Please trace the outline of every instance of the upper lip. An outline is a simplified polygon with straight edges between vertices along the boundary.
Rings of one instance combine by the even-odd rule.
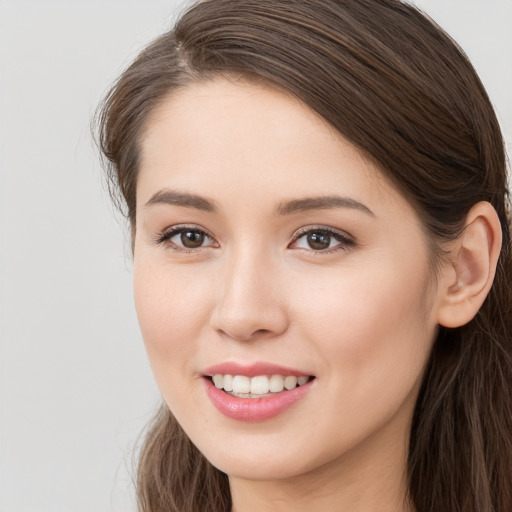
[[[271,375],[294,376],[298,377],[305,376],[311,376],[312,374],[295,369],[282,366],[267,362],[257,362],[245,364],[227,361],[207,368],[201,373],[205,376],[212,376],[216,374],[227,375],[241,375],[251,377],[263,375]]]

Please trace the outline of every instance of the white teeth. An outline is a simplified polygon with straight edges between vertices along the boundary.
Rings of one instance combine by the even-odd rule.
[[[284,387],[288,390],[294,389],[297,385],[298,380],[297,377],[293,376],[287,376],[284,380]]]
[[[246,394],[250,393],[251,383],[250,377],[245,376],[237,375],[233,377],[232,384],[233,392]]]
[[[215,386],[219,389],[222,389],[224,385],[224,379],[223,375],[217,374],[213,376],[213,382]]]
[[[259,394],[259,395],[268,393],[270,388],[269,387],[269,380],[267,376],[256,376],[251,379],[251,394]]]
[[[257,376],[251,378],[243,375],[227,375],[215,374],[212,378],[214,385],[219,389],[223,389],[234,396],[247,395],[251,397],[255,395],[266,395],[269,393],[278,393],[284,390],[291,390],[298,386],[306,384],[309,380],[309,376],[303,376],[299,377],[293,376],[288,376],[284,377],[280,375],[273,375],[269,377],[265,375]]]
[[[284,378],[280,375],[272,375],[269,380],[269,390],[272,392],[279,392],[283,391],[284,387]]]
[[[225,391],[232,391],[233,389],[233,376],[231,375],[224,375],[224,386],[223,386]]]

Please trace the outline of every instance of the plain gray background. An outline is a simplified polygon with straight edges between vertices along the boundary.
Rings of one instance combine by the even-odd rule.
[[[169,0],[121,1],[46,1],[0,0],[0,512],[131,512],[135,510],[131,478],[132,456],[138,435],[160,400],[149,370],[135,316],[131,294],[131,265],[125,231],[116,220],[101,180],[101,172],[88,127],[97,104],[111,82],[147,42],[167,28],[183,2]],[[509,155],[512,147],[512,0],[422,0],[417,2],[461,44],[478,70],[497,109],[505,133]]]

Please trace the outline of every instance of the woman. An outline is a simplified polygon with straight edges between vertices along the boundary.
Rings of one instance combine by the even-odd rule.
[[[322,510],[329,511],[505,512],[512,509],[511,356],[511,256],[504,147],[498,124],[484,89],[466,57],[440,28],[412,7],[397,0],[286,0],[209,0],[192,6],[170,31],[151,44],[122,75],[106,99],[99,119],[101,148],[109,163],[109,176],[132,226],[136,310],[152,368],[165,403],[147,434],[138,471],[138,502],[143,512],[184,511]]]

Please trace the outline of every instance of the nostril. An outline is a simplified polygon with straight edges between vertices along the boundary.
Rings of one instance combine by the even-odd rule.
[[[264,336],[270,333],[271,331],[267,329],[257,329],[252,335],[252,337],[260,336]]]
[[[242,279],[230,287],[219,297],[211,314],[210,321],[210,327],[224,338],[229,338],[241,341],[247,341],[280,335],[287,330],[289,323],[287,311],[279,297],[274,297],[266,291],[258,288],[254,283],[247,283]]]
[[[273,335],[272,331],[268,329],[258,329],[253,331],[249,330],[245,332],[241,331],[243,330],[238,326],[232,329],[218,329],[219,334],[224,337],[226,337],[240,341],[250,341],[254,339],[258,339]]]

